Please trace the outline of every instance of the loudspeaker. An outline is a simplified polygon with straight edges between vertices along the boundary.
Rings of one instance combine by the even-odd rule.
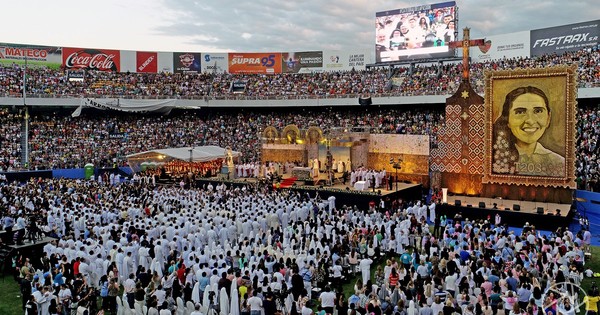
[[[485,202],[479,202],[479,208],[485,208],[486,206]]]
[[[544,212],[544,208],[542,207],[537,207],[537,214],[543,214]]]
[[[467,204],[467,208],[468,206],[469,208],[473,206],[471,204]]]
[[[513,204],[513,210],[516,211],[520,211],[520,205],[516,204]]]
[[[510,211],[510,208],[507,207],[503,210]]]
[[[461,200],[455,200],[455,206],[461,206]]]

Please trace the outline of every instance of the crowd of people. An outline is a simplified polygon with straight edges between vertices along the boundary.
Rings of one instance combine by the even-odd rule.
[[[23,116],[6,108],[0,112],[0,128],[4,131],[0,137],[0,171],[11,171],[25,168],[41,169],[82,168],[87,162],[99,167],[114,167],[127,165],[126,155],[153,149],[202,145],[213,145],[229,147],[244,154],[238,164],[250,165],[260,163],[261,131],[268,126],[276,126],[280,131],[289,124],[296,124],[301,130],[313,126],[346,126],[369,127],[371,133],[429,134],[432,148],[437,147],[437,134],[444,123],[444,112],[442,106],[417,109],[371,107],[354,111],[332,108],[321,110],[304,109],[300,111],[288,110],[266,111],[234,111],[226,110],[174,112],[168,116],[130,114],[88,113],[76,118],[71,117],[69,111],[31,112],[29,137],[30,151],[30,166],[21,164],[21,144]],[[599,191],[600,166],[597,161],[600,153],[599,136],[600,107],[594,106],[580,106],[577,113],[576,168],[576,178],[580,189]]]
[[[31,113],[29,138],[31,169],[77,168],[91,162],[98,167],[109,167],[125,165],[127,155],[153,149],[202,145],[216,145],[224,148],[229,147],[238,152],[243,152],[241,163],[260,163],[261,131],[268,126],[275,126],[280,132],[289,124],[295,124],[303,130],[311,126],[362,126],[371,128],[371,132],[384,133],[430,134],[434,137],[442,123],[443,111],[439,109],[404,109],[400,108],[386,109],[375,107],[355,112],[331,108],[314,110],[242,111],[221,110],[209,111],[186,111],[164,116],[129,114],[84,113],[81,117],[73,118],[68,111]],[[20,130],[23,119],[16,119],[14,114],[7,114],[3,118],[2,128]],[[8,133],[6,139],[0,138],[2,148],[20,148],[20,137]],[[1,165],[3,170],[18,169],[18,165],[8,163]]]
[[[551,236],[542,235],[527,223],[520,234],[503,225],[500,215],[492,222],[447,217],[437,212],[435,204],[427,205],[418,200],[392,203],[363,209],[299,192],[274,190],[254,184],[235,188],[222,183],[199,188],[157,187],[140,181],[119,183],[57,179],[33,179],[26,183],[5,183],[0,190],[0,206],[4,228],[14,232],[36,217],[40,231],[59,239],[45,245],[41,257],[18,256],[15,260],[15,277],[21,285],[22,305],[27,314],[68,314],[69,310],[84,309],[93,314],[100,309],[115,315],[117,308],[147,310],[147,314],[242,314],[334,314],[393,314],[575,314],[576,306],[584,297],[568,290],[592,272],[585,267],[585,251],[590,247],[591,235],[585,228],[580,231],[559,230]],[[344,292],[341,285],[355,274],[359,277],[350,293]],[[597,294],[587,298],[591,305],[599,300]]]
[[[26,93],[42,97],[122,97],[143,98],[230,99],[247,98],[251,99],[320,97],[318,98],[343,97],[355,97],[367,92],[375,96],[381,95],[392,96],[435,95],[453,94],[461,79],[462,65],[454,63],[402,66],[395,68],[381,67],[358,71],[325,72],[305,74],[277,74],[271,75],[255,74],[204,73],[198,74],[148,73],[126,73],[95,71],[86,71],[85,81],[69,81],[65,70],[36,67],[27,67],[27,76]],[[520,57],[471,63],[470,67],[473,86],[479,93],[483,93],[485,70],[495,70],[521,68],[539,68],[548,66],[577,64],[578,87],[597,87],[600,82],[600,73],[598,63],[600,56],[598,50],[585,49],[560,55],[546,55],[535,57]],[[23,66],[16,64],[11,65],[0,65],[0,96],[21,97],[23,89]],[[232,82],[245,82],[244,93],[234,92],[230,89]]]

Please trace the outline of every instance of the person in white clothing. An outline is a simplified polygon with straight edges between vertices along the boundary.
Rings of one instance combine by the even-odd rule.
[[[251,315],[260,315],[262,311],[263,307],[262,300],[257,296],[253,296],[249,298],[247,302],[250,307],[251,313]]]
[[[362,278],[363,284],[366,284],[369,279],[370,281],[370,267],[373,262],[370,258],[364,258],[360,261],[359,265],[360,269],[362,272]]]

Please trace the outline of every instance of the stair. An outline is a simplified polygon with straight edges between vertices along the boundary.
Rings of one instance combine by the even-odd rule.
[[[21,125],[21,137],[20,141],[21,151],[20,163],[21,167],[28,167],[28,165],[24,165],[29,161],[28,139],[28,134],[27,121],[26,123],[25,119]]]
[[[273,184],[273,187],[277,189],[286,188],[292,187],[292,186],[297,179],[299,177],[291,177],[283,180],[279,183],[277,183]]]

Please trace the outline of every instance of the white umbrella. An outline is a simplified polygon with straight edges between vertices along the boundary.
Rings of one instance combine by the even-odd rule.
[[[228,295],[225,288],[221,288],[220,294],[219,299],[220,297],[220,304],[219,302],[220,310],[220,314],[223,315],[229,315],[229,300]]]
[[[230,305],[230,314],[233,315],[239,315],[239,295],[237,285],[237,279],[234,278],[231,285],[230,294],[230,300],[231,298]]]

